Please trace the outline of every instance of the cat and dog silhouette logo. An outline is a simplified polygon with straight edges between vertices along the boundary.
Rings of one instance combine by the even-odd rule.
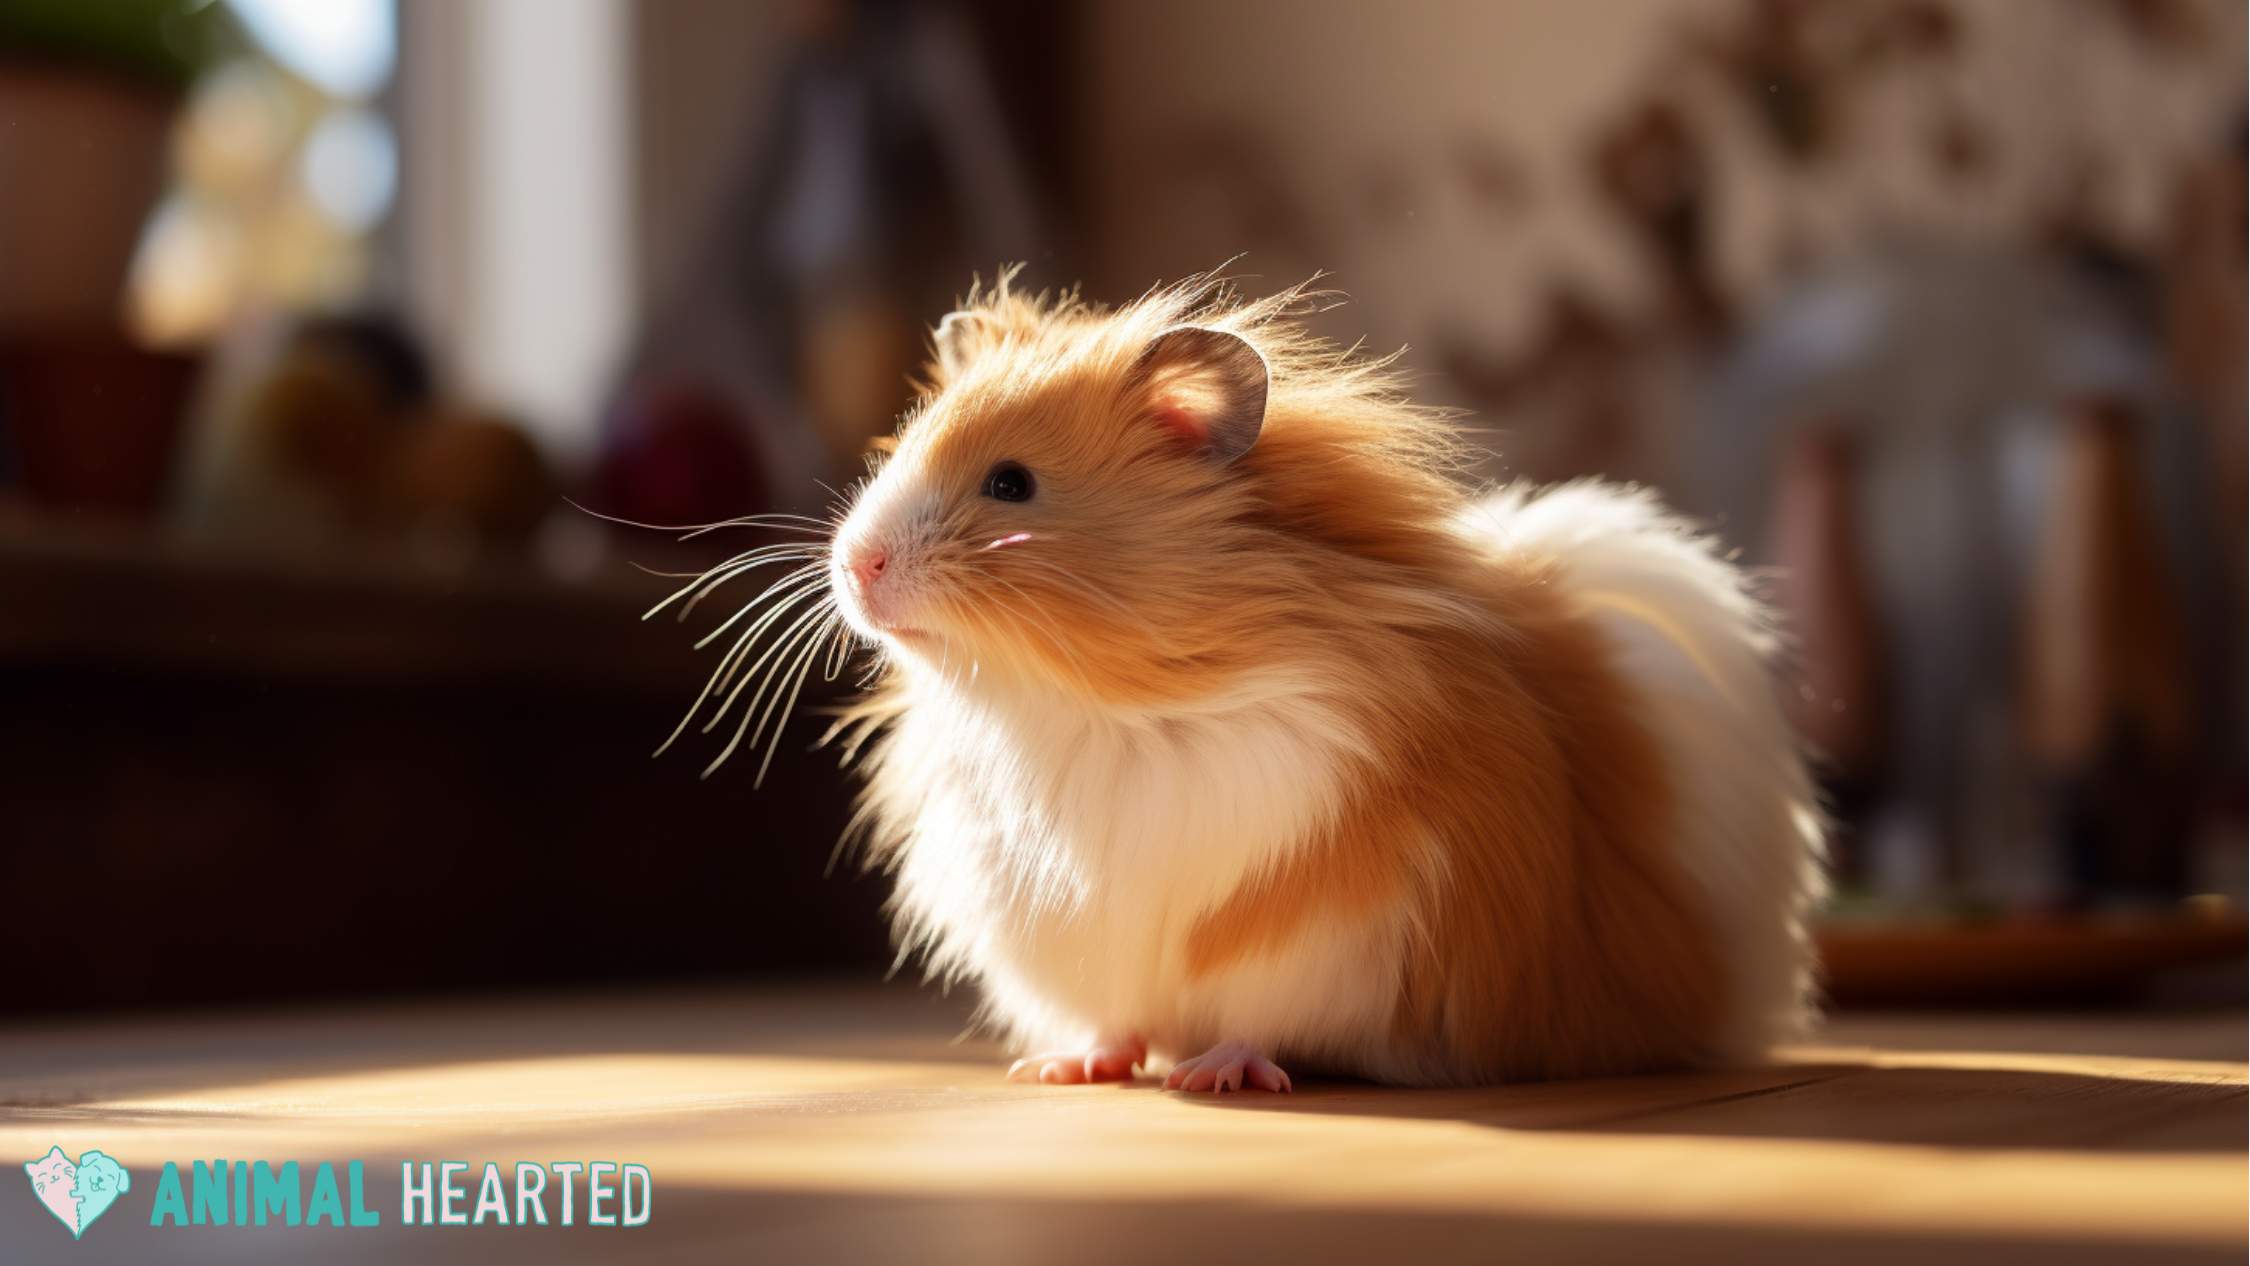
[[[90,1149],[74,1161],[57,1145],[41,1158],[23,1165],[39,1201],[78,1238],[130,1187],[130,1172],[114,1158],[96,1149]]]

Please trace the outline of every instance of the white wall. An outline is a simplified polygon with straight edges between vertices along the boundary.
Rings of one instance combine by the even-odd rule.
[[[400,120],[405,143],[402,232],[410,312],[433,340],[454,384],[472,399],[517,413],[551,452],[565,457],[584,451],[594,435],[599,405],[637,318],[632,212],[630,35],[625,0],[403,0]]]

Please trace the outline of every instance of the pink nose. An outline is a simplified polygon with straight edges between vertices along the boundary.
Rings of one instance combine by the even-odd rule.
[[[883,573],[888,563],[887,551],[877,546],[868,546],[855,551],[847,561],[847,569],[861,589],[870,588]]]

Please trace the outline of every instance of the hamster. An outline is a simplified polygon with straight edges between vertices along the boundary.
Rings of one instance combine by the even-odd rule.
[[[923,393],[832,534],[825,600],[878,656],[876,685],[842,724],[867,778],[860,814],[869,861],[895,874],[894,916],[902,948],[938,976],[975,982],[986,1018],[1025,1053],[1008,1075],[1051,1084],[1123,1079],[1146,1067],[1178,1091],[1291,1090],[1291,1069],[1421,1086],[1626,1073],[1751,1058],[1804,1022],[1816,984],[1804,919],[1822,891],[1822,823],[1806,765],[1774,694],[1775,629],[1739,569],[1647,492],[1592,482],[1476,493],[1458,478],[1463,454],[1445,415],[1407,401],[1391,358],[1364,359],[1310,335],[1295,320],[1319,297],[1301,288],[1252,302],[1210,277],[1161,289],[1116,310],[1016,291],[1003,278],[939,324]]]

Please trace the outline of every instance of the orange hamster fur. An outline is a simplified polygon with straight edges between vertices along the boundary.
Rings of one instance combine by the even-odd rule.
[[[1390,360],[1361,358],[1304,332],[1305,289],[1253,301],[1201,277],[1112,310],[997,286],[972,296],[937,329],[925,387],[820,558],[835,611],[880,655],[879,684],[843,724],[868,779],[861,814],[871,861],[894,872],[901,951],[979,987],[986,1017],[1026,1053],[1012,1076],[1073,1084],[1159,1069],[1180,1090],[1289,1089],[1291,1068],[1411,1084],[1462,1084],[1640,1071],[1754,1057],[1806,1017],[1815,967],[1802,924],[1821,887],[1821,822],[1804,762],[1774,696],[1772,624],[1738,570],[1647,493],[1591,482],[1480,493],[1463,484],[1457,436],[1442,415],[1406,400]]]

